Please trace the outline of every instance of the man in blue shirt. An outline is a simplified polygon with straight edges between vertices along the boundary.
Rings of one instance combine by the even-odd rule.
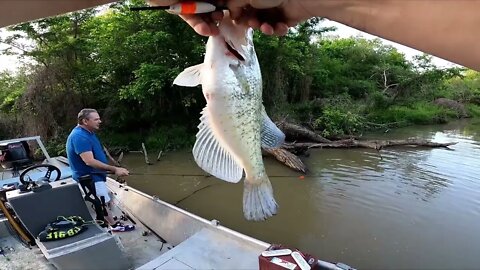
[[[96,193],[99,198],[103,197],[106,204],[109,204],[111,199],[105,182],[106,182],[107,171],[113,172],[116,176],[129,176],[128,170],[124,168],[112,166],[107,164],[107,159],[101,143],[95,133],[99,128],[101,121],[99,114],[95,109],[82,109],[78,115],[78,124],[71,132],[67,139],[66,148],[67,155],[72,172],[72,178],[78,182],[81,176],[90,175],[95,185]],[[107,215],[106,220],[111,225],[116,224],[111,215]]]

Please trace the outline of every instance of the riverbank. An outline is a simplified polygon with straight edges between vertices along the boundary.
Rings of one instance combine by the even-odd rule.
[[[397,105],[382,109],[370,110],[365,103],[337,102],[327,106],[319,113],[319,106],[314,102],[307,104],[290,106],[281,114],[277,113],[276,119],[289,119],[315,131],[328,139],[334,139],[347,136],[360,136],[366,132],[378,131],[387,132],[393,129],[417,125],[445,124],[459,119],[459,114],[454,110],[427,102],[417,102],[407,105]],[[175,125],[175,126],[155,128],[151,131],[142,134],[136,133],[111,133],[104,129],[100,134],[104,143],[114,150],[141,150],[141,144],[145,143],[146,147],[154,152],[167,151],[192,147],[195,140],[196,128]],[[472,122],[480,118],[480,106],[468,103],[465,107]]]
[[[275,119],[287,119],[300,124],[317,132],[326,138],[335,139],[352,136],[358,137],[367,132],[389,132],[395,129],[416,125],[443,124],[456,121],[460,118],[458,112],[432,103],[422,102],[416,102],[406,105],[396,105],[383,109],[373,109],[365,103],[356,103],[338,99],[325,106],[320,106],[319,101],[288,106],[282,113],[277,112]],[[132,132],[111,132],[107,127],[99,132],[99,136],[104,144],[115,154],[131,151],[140,151],[143,143],[153,153],[174,151],[180,149],[191,149],[195,141],[196,127],[179,124],[177,125],[164,126]],[[61,155],[65,154],[66,133],[56,139],[48,141],[46,145],[49,151]],[[476,121],[480,119],[480,105],[468,104],[464,106],[469,115],[469,121]],[[330,102],[325,100],[322,102]]]

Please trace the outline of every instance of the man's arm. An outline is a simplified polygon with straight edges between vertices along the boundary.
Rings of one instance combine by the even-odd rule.
[[[129,175],[129,171],[124,168],[112,166],[95,159],[92,152],[91,151],[87,151],[80,154],[81,159],[85,162],[86,165],[94,168],[97,169],[105,171],[110,171],[114,173],[119,176],[125,176]]]
[[[480,9],[480,1],[474,0],[445,0],[441,1],[433,0],[399,0],[361,1],[349,0],[345,1],[323,0],[304,0],[305,7],[312,15],[325,17],[331,20],[336,21],[360,30],[416,49],[480,71],[480,48],[478,37],[480,30],[480,17],[478,13]]]

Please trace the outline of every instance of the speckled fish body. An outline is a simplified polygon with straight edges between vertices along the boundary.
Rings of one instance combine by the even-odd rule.
[[[265,170],[260,147],[276,147],[283,143],[284,135],[268,117],[262,103],[262,80],[260,68],[253,44],[253,30],[242,26],[234,25],[227,15],[219,26],[221,34],[208,39],[204,63],[188,68],[177,77],[173,84],[188,86],[195,86],[201,83],[203,93],[207,103],[202,113],[197,139],[192,152],[196,162],[202,169],[220,179],[235,183],[241,180],[245,172],[243,204],[244,217],[249,220],[263,220],[277,213],[277,204],[273,196],[272,187]]]

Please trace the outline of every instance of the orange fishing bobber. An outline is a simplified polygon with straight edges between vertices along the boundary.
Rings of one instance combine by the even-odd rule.
[[[166,11],[173,14],[183,15],[194,14],[208,13],[217,10],[217,7],[214,5],[209,3],[203,2],[187,1],[189,2],[183,2],[176,4],[170,6]]]
[[[187,15],[196,14],[209,13],[218,10],[223,10],[228,9],[224,6],[217,6],[213,4],[205,2],[190,1],[181,2],[170,6],[152,6],[130,7],[131,12],[132,11],[155,10],[163,10],[169,13],[179,15]]]

